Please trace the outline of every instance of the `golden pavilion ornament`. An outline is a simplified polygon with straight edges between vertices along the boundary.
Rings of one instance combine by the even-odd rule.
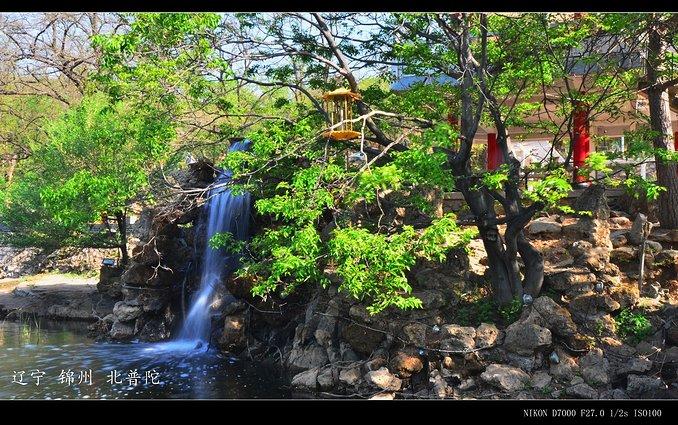
[[[359,138],[361,137],[361,133],[353,130],[353,101],[361,99],[360,95],[344,88],[340,88],[323,95],[324,105],[330,119],[331,125],[331,129],[323,133],[323,136],[327,137],[333,140],[340,140],[344,141]]]

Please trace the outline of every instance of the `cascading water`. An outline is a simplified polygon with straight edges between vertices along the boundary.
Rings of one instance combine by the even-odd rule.
[[[236,254],[226,254],[223,249],[214,249],[206,242],[203,259],[200,287],[191,300],[190,307],[178,337],[178,342],[183,343],[196,347],[207,341],[210,333],[210,306],[216,287],[221,281],[221,277],[228,273],[232,273],[239,265],[240,256]],[[236,240],[246,240],[249,235],[250,193],[234,194],[229,187],[223,186],[210,190],[207,205],[207,222],[206,237],[208,242],[216,233],[230,232]],[[247,139],[231,145],[229,152],[247,150],[251,144]],[[232,175],[228,170],[219,175],[216,182],[218,186],[228,182]]]

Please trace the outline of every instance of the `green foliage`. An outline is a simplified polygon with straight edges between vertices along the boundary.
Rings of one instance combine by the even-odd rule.
[[[630,339],[636,344],[651,335],[652,331],[652,325],[645,315],[641,312],[634,312],[629,309],[623,309],[615,318],[617,333],[620,337]]]
[[[46,142],[35,149],[30,159],[22,162],[15,179],[4,194],[0,217],[15,232],[14,237],[41,245],[57,243],[76,244],[78,239],[85,243],[95,237],[89,230],[89,225],[99,220],[102,214],[122,212],[148,185],[148,174],[166,157],[168,143],[175,135],[169,120],[155,114],[145,115],[122,104],[110,104],[103,96],[90,96],[48,125]]]
[[[208,240],[208,244],[211,249],[222,249],[229,253],[238,253],[242,252],[245,246],[245,242],[235,239],[233,234],[230,232],[219,232],[221,233],[216,233]]]
[[[509,324],[515,322],[519,317],[522,311],[522,302],[519,298],[514,298],[509,304],[499,307],[498,311],[505,324]]]

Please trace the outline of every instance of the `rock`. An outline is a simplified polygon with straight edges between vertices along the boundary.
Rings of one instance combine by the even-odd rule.
[[[584,190],[576,199],[574,203],[574,208],[578,211],[586,211],[591,212],[589,216],[593,219],[608,220],[610,217],[610,210],[605,192],[605,188],[603,185],[593,184]]]
[[[568,294],[571,293],[583,293],[592,290],[597,280],[596,276],[588,268],[582,267],[570,267],[572,268],[556,269],[546,272],[544,285],[560,293]]]
[[[612,250],[610,253],[610,261],[619,264],[629,263],[637,258],[637,251],[635,248],[628,246],[622,246]]]
[[[501,364],[490,364],[480,376],[483,381],[506,392],[513,392],[523,390],[530,379],[529,375],[522,370],[517,368]]]
[[[619,388],[611,390],[605,391],[600,394],[600,399],[612,399],[616,400],[623,399],[629,399],[629,397],[624,390],[623,390]]]
[[[388,391],[399,391],[403,382],[398,378],[389,372],[388,368],[382,367],[380,369],[368,372],[365,376],[365,380],[370,384],[383,390]]]
[[[620,304],[605,293],[600,294],[592,292],[589,292],[578,296],[570,301],[568,308],[575,318],[580,320],[585,319],[599,312],[614,312],[620,308]]]
[[[629,218],[622,216],[618,216],[620,217],[612,217],[609,219],[610,223],[611,223],[621,228],[628,228],[632,226],[632,222]]]
[[[566,389],[566,394],[575,398],[582,399],[598,399],[598,392],[593,388],[585,383],[579,383],[571,386]]]
[[[294,388],[305,391],[317,391],[317,380],[319,369],[317,368],[313,368],[306,371],[297,374],[292,378],[291,385]]]
[[[170,331],[163,320],[153,319],[145,323],[138,336],[140,340],[152,342],[155,342],[167,339],[170,335]]]
[[[634,221],[631,229],[628,234],[628,239],[631,244],[638,245],[642,242],[643,234],[643,229],[648,220],[646,215],[639,213],[636,217]]]
[[[497,344],[500,336],[500,332],[494,324],[482,323],[475,331],[475,347],[480,348],[490,347]]]
[[[433,382],[433,386],[431,390],[431,393],[438,398],[441,399],[446,398],[448,390],[448,386],[444,379],[439,375],[435,375],[432,380]]]
[[[634,357],[629,360],[617,370],[617,375],[621,376],[626,375],[630,373],[638,374],[642,374],[651,370],[653,365],[652,361],[646,358],[642,357]]]
[[[592,385],[606,385],[610,383],[609,372],[609,361],[604,357],[602,349],[595,348],[579,359],[579,365],[582,375],[586,382]]]
[[[350,323],[343,327],[340,333],[341,338],[350,344],[351,348],[356,352],[368,355],[378,348],[384,339],[386,334],[359,325],[358,323]]]
[[[623,246],[627,244],[628,241],[626,236],[627,232],[625,231],[621,232],[617,231],[618,232],[612,232],[610,238],[613,248],[618,248]]]
[[[332,390],[335,386],[336,379],[337,377],[332,367],[329,367],[322,370],[317,376],[317,381],[319,388],[323,391],[327,391]]]
[[[609,294],[612,299],[620,304],[620,308],[626,308],[634,306],[639,299],[640,295],[637,284],[630,284],[618,285],[614,286],[609,290]]]
[[[440,291],[436,290],[423,290],[419,291],[413,291],[412,296],[419,298],[422,302],[423,308],[427,310],[434,310],[443,307],[447,304],[447,299],[444,294]]]
[[[468,378],[464,380],[463,379],[457,388],[461,391],[469,391],[474,389],[478,386],[477,385],[475,378],[471,377]]]
[[[345,369],[342,369],[339,373],[339,381],[348,386],[356,386],[362,382],[362,377],[359,363],[353,366]]]
[[[644,356],[649,356],[653,355],[659,351],[659,349],[655,346],[646,341],[641,341],[641,342],[637,344],[635,348],[638,354]]]
[[[662,350],[660,358],[662,359],[662,362],[674,363],[678,363],[678,347],[674,346],[669,348]]]
[[[134,328],[133,324],[120,321],[116,320],[113,324],[110,331],[110,335],[112,339],[119,340],[123,340],[131,338],[134,334]]]
[[[287,360],[288,366],[293,372],[297,372],[301,370],[305,370],[322,366],[328,363],[329,359],[326,350],[318,344],[313,343],[308,346],[301,346],[293,347]]]
[[[551,364],[549,372],[555,378],[563,382],[570,381],[575,375],[579,371],[579,367],[575,359],[558,347],[555,351],[559,358],[559,362],[556,364]]]
[[[142,306],[138,305],[130,304],[130,302],[124,301],[120,301],[115,304],[113,309],[113,313],[119,321],[124,322],[130,321],[135,319],[139,317],[143,312]]]
[[[376,394],[369,398],[369,400],[394,400],[395,398],[395,394],[391,392],[384,392]]]
[[[390,364],[390,369],[394,371],[402,378],[408,378],[413,374],[423,370],[423,364],[421,358],[416,354],[416,350],[412,349],[398,351],[392,358]]]
[[[225,318],[223,330],[218,342],[221,347],[228,351],[235,352],[244,348],[246,343],[245,326],[245,319],[244,315],[240,314],[239,315],[227,316]]]
[[[538,352],[532,355],[521,355],[510,352],[506,353],[505,363],[519,368],[527,372],[535,370],[541,367],[544,361],[544,357],[542,353]]]
[[[370,360],[364,363],[363,367],[365,371],[372,371],[377,370],[387,365],[387,359],[385,355],[377,354]]]
[[[119,299],[122,295],[122,289],[120,279],[124,271],[123,267],[101,266],[99,274],[99,281],[97,284],[97,290],[101,293],[106,293],[110,298]]]
[[[550,385],[552,378],[547,372],[543,371],[538,371],[533,375],[531,379],[531,383],[532,387],[538,390],[542,390]]]
[[[653,228],[651,233],[649,239],[661,242],[672,244],[678,243],[678,229],[671,229]]]
[[[464,327],[456,325],[446,325],[441,328],[442,334],[442,339],[440,345],[443,350],[464,351],[469,351],[475,349],[475,340],[476,332],[474,328],[470,327]]]
[[[666,341],[669,346],[670,345],[677,346],[678,344],[678,324],[674,324],[667,330],[667,334]]]
[[[666,389],[667,387],[661,379],[657,377],[646,376],[630,374],[628,376],[626,392],[633,398],[657,398],[661,391]]]
[[[664,250],[663,249],[662,245],[658,242],[653,241],[651,240],[647,240],[646,243],[646,252],[649,251],[655,253],[660,253]]]
[[[412,345],[421,347],[426,345],[426,335],[427,327],[424,323],[416,322],[412,322],[403,326],[401,334],[406,343]]]
[[[660,252],[655,256],[654,265],[665,266],[678,266],[678,250],[672,249],[668,249]]]
[[[533,235],[543,235],[552,236],[561,234],[562,229],[562,225],[559,223],[551,220],[547,218],[539,218],[534,220],[527,226],[527,230],[528,234]]]
[[[577,326],[573,321],[570,312],[565,308],[557,304],[552,298],[545,296],[541,296],[534,300],[530,308],[530,312],[525,322],[537,324],[548,329],[554,334],[561,337],[569,338],[575,335],[577,331]]]
[[[504,346],[505,350],[521,355],[533,355],[535,351],[543,349],[549,346],[552,342],[551,333],[548,329],[532,323],[519,322],[512,323],[505,331]]]

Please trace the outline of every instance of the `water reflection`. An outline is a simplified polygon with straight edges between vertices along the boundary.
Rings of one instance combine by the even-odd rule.
[[[277,370],[260,364],[253,364],[226,357],[214,351],[179,342],[152,344],[95,343],[86,337],[83,325],[71,322],[43,322],[0,322],[0,398],[34,398],[39,399],[80,398],[286,398],[290,394],[283,388]],[[91,386],[86,375],[91,369]]]

